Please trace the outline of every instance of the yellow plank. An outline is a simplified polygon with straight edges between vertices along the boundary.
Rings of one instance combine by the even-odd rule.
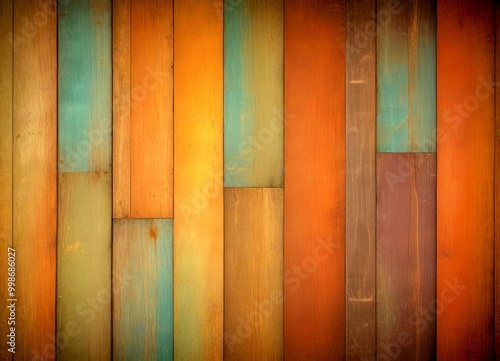
[[[13,1],[0,1],[0,117],[0,244],[2,252],[6,252],[7,248],[12,246],[12,50],[12,30]],[[3,321],[0,325],[0,333],[3,335],[8,335],[10,326],[6,323],[9,317],[7,308],[3,307],[0,312],[0,316]],[[4,283],[7,279],[7,256],[3,256],[0,260],[0,278]],[[12,354],[8,352],[7,347],[0,347],[0,360],[6,360],[11,358]],[[0,296],[3,300],[7,298],[6,288],[4,286],[0,291]]]
[[[18,0],[14,6],[14,30],[15,38],[13,68],[14,85],[13,92],[13,132],[14,136],[13,151],[13,201],[14,235],[13,242],[17,255],[17,267],[16,350],[15,359],[24,360],[43,356],[45,360],[55,359],[55,312],[56,270],[57,164],[57,22],[55,11],[57,4],[55,0],[46,1],[42,3],[29,0]]]
[[[111,360],[111,183],[111,175],[107,173],[60,173],[59,178],[57,284],[57,330],[61,342],[58,349],[58,359],[63,360]],[[79,330],[77,334],[72,330]]]
[[[223,195],[222,189],[223,161],[222,117],[223,113],[223,36],[222,21],[211,1],[186,0],[175,2],[174,11],[174,80],[174,215],[174,340],[175,360],[222,360],[223,344]]]
[[[283,356],[283,189],[255,188],[226,188],[224,193],[225,235],[225,269],[224,330],[224,360],[243,360],[281,360]]]
[[[130,88],[131,84],[130,69],[130,0],[113,0],[113,217],[121,218],[130,216],[130,111]]]

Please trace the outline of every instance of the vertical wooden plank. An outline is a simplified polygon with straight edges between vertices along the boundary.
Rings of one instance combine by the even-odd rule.
[[[439,191],[437,201],[438,268],[437,287],[438,296],[446,302],[446,308],[438,316],[437,329],[438,359],[494,359],[494,351],[494,184],[494,10],[492,1],[440,0],[438,4],[437,61],[437,80],[438,128],[441,134],[438,153],[437,186]]]
[[[436,273],[436,160],[434,154],[424,153],[378,153],[377,159],[377,359],[431,360],[435,359],[436,343],[436,315],[431,312],[435,309],[436,289],[435,277]]]
[[[495,354],[497,358],[500,356],[500,92],[495,89],[495,177],[495,231],[495,259],[494,263],[495,271]],[[500,79],[500,2],[495,0],[495,80]]]
[[[283,187],[283,181],[283,0],[260,0],[256,1],[242,0],[235,6],[226,6],[224,18],[224,154],[225,186],[232,187]],[[231,1],[225,1],[231,5]]]
[[[107,173],[60,173],[59,178],[57,272],[57,331],[61,340],[66,340],[58,345],[58,358],[64,360],[96,359],[103,360],[111,360],[111,189],[111,175]]]
[[[408,66],[409,104],[408,133],[409,143],[407,149],[412,152],[436,152],[436,30],[436,1],[432,0],[410,1],[409,30],[409,49]],[[397,7],[402,10],[402,6]]]
[[[56,1],[47,1],[43,10],[38,3],[26,0],[21,0],[14,3],[14,33],[16,37],[14,49],[13,72],[14,83],[13,92],[13,197],[14,237],[13,241],[17,256],[16,354],[15,359],[26,359],[41,355],[50,360],[55,359],[55,319],[56,261],[57,159],[57,63]],[[38,21],[39,25],[28,36],[22,31],[28,21],[33,24],[34,13],[47,21]]]
[[[125,218],[130,217],[130,122],[131,87],[130,64],[130,0],[113,0],[113,153],[113,217],[120,218]]]
[[[211,1],[186,0],[175,2],[174,11],[174,61],[176,65],[174,69],[174,125],[175,129],[174,176],[174,211],[175,215],[174,234],[174,306],[175,358],[181,360],[221,360],[223,351],[223,163],[223,26],[222,19]]]
[[[225,233],[225,266],[224,281],[225,287],[224,306],[224,360],[283,360],[283,216],[283,189],[235,188],[226,188],[224,196]]]
[[[58,133],[58,163],[60,172],[111,172],[111,166],[111,83],[111,0],[78,0],[60,2],[58,10]]]
[[[285,3],[285,113],[294,115],[294,121],[285,124],[285,145],[284,238],[285,258],[284,357],[296,360],[327,359],[345,359],[345,137],[345,9],[344,2],[329,0],[290,0]]]
[[[173,360],[173,348],[172,259],[172,219],[115,219],[113,223],[113,271],[116,278],[122,281],[120,288],[113,293],[113,360]]]
[[[410,9],[409,0],[402,0],[402,10],[396,16],[392,16],[389,21],[381,21],[382,12],[378,10],[377,43],[377,150],[381,152],[401,152],[408,151],[409,138],[408,125],[409,110],[408,97],[408,87],[409,27],[409,16]],[[377,0],[377,9],[387,9],[391,0]]]
[[[12,182],[13,178],[12,167],[13,144],[12,101],[13,71],[12,67],[13,47],[13,1],[0,1],[0,8],[0,122],[0,232],[0,240],[1,252],[4,256],[0,260],[0,279],[7,280],[8,276],[7,249],[12,246],[12,227],[13,223],[12,212]],[[3,308],[0,313],[0,317],[5,321],[0,324],[0,333],[7,336],[10,332],[10,327],[7,323],[8,317],[8,308]],[[12,354],[7,351],[9,347],[4,345],[0,350],[0,360],[12,360]],[[0,292],[1,299],[7,299],[7,292],[5,286]]]
[[[346,34],[346,209],[346,356],[347,360],[366,360],[375,357],[376,347],[375,280],[375,229],[376,207],[376,166],[375,162],[376,136],[376,83],[375,79],[376,43],[374,30],[376,25],[375,10],[376,0],[346,1],[346,19],[347,23]]]
[[[131,217],[144,218],[171,218],[173,214],[173,77],[173,39],[172,35],[173,17],[173,1],[132,0],[131,5],[131,43],[130,47],[131,63],[131,95],[130,152],[130,177]]]
[[[377,35],[377,91],[377,150],[381,152],[435,152],[436,94],[436,9],[434,0],[415,1],[411,2],[407,0],[400,2],[389,0],[379,0],[377,6],[378,22]]]

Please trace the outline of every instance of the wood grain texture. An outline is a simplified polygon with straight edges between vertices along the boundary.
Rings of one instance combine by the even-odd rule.
[[[111,172],[111,121],[112,113],[111,36],[111,0],[78,0],[60,2],[58,10],[58,152],[58,168],[60,172]]]
[[[434,154],[424,153],[378,153],[377,158],[377,317],[377,359],[430,360],[435,359],[436,347],[436,314],[431,311],[435,310],[436,288],[436,159]]]
[[[174,11],[174,79],[174,125],[175,129],[174,174],[174,211],[175,215],[174,234],[174,322],[175,358],[179,360],[222,360],[223,348],[223,149],[223,24],[222,19],[211,1],[186,0],[175,2]]]
[[[115,219],[113,223],[113,272],[120,285],[113,293],[113,360],[173,360],[173,295],[172,274],[173,268],[172,261],[172,219]]]
[[[12,107],[13,65],[12,61],[13,51],[13,1],[0,1],[0,8],[0,123],[0,239],[0,245],[3,252],[7,252],[7,248],[12,246],[13,228],[12,229],[13,221],[12,208],[13,202],[12,190],[13,172],[12,158],[13,152],[13,112]],[[10,331],[7,323],[8,317],[8,308],[3,308],[0,313],[0,317],[5,321],[0,324],[0,333],[3,335],[8,335]],[[0,279],[7,280],[8,274],[8,269],[7,256],[0,258]],[[0,348],[0,360],[12,360],[12,354],[7,351],[8,346]],[[0,298],[7,299],[7,290],[5,286],[0,291]]]
[[[437,80],[438,128],[442,134],[438,151],[437,186],[438,190],[437,211],[438,261],[437,294],[446,304],[444,311],[438,315],[437,328],[438,360],[493,359],[494,355],[494,187],[494,78],[494,11],[492,1],[440,0],[437,4],[438,27],[437,36],[438,53],[437,58]]]
[[[224,302],[224,360],[283,360],[283,189],[241,188],[226,188],[224,192],[225,235]]]
[[[308,360],[317,359],[332,360],[345,358],[345,133],[345,8],[343,2],[324,0],[320,1],[290,0],[285,3],[285,113],[293,115],[294,120],[285,124],[285,147],[284,240],[285,285],[284,322],[284,357],[296,360]]]
[[[378,22],[377,33],[377,149],[381,152],[435,152],[436,102],[436,13],[434,0],[428,0],[411,2],[407,0],[400,2],[392,0],[378,0],[377,5]]]
[[[128,2],[121,0],[115,0],[113,26],[114,31],[113,40],[114,87],[113,94],[114,132],[113,141],[114,179],[114,217],[151,218],[169,218],[173,216],[173,27],[173,1],[157,1],[135,0]]]
[[[58,359],[63,360],[111,360],[111,260],[112,232],[111,211],[112,207],[111,192],[111,175],[107,173],[71,173],[59,173],[57,272],[57,331],[61,340],[65,337],[67,342],[59,344]]]
[[[16,39],[14,44],[13,73],[14,82],[13,91],[13,201],[14,235],[13,244],[16,249],[17,263],[16,353],[14,358],[20,360],[31,359],[39,354],[50,360],[55,359],[55,350],[56,252],[57,194],[57,32],[56,1],[45,1],[43,7],[38,3],[26,0],[21,0],[14,3],[14,32]],[[25,22],[30,22],[34,28],[32,32],[24,32]],[[40,26],[34,26],[34,13],[47,21],[36,21]]]
[[[224,155],[225,187],[283,187],[283,0],[244,0],[231,7],[232,0],[225,0],[228,4],[224,17]]]
[[[363,361],[375,357],[376,347],[375,276],[376,173],[375,153],[376,145],[376,83],[375,79],[376,67],[376,40],[373,28],[376,19],[374,15],[376,0],[347,1],[346,4],[346,138],[346,315],[346,359]]]
[[[495,235],[495,354],[496,356],[500,355],[500,92],[496,90],[495,93],[495,231],[494,229]],[[500,79],[500,57],[497,53],[500,52],[500,2],[495,0],[495,79]]]
[[[131,110],[130,106],[131,102],[130,45],[130,0],[113,0],[113,153],[113,217],[120,218],[126,218],[130,217],[131,204],[130,203],[130,161],[130,122]]]
[[[130,163],[130,177],[131,217],[140,218],[171,218],[173,214],[173,45],[173,0],[166,1],[132,0],[131,5],[131,43],[130,47],[131,57],[131,86]]]

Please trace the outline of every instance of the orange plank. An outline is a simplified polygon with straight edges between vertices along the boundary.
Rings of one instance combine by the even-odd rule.
[[[272,188],[226,188],[224,193],[225,235],[225,254],[224,331],[224,360],[241,361],[279,360],[283,359],[283,202],[283,189]]]
[[[173,39],[172,35],[173,25],[173,0],[165,1],[133,0],[131,4],[131,86],[130,165],[130,177],[131,217],[138,218],[173,218],[173,76]]]
[[[12,137],[12,90],[13,82],[12,55],[13,49],[12,45],[13,7],[13,1],[0,1],[0,120],[0,243],[1,249],[7,251],[8,247],[12,246],[12,182],[13,178],[12,167]],[[7,335],[11,332],[8,323],[9,313],[7,308],[3,307],[0,312],[0,316],[3,321],[0,325],[0,334]],[[6,281],[8,277],[8,262],[7,253],[0,260],[0,279]],[[8,360],[12,359],[12,354],[8,350],[9,346],[5,346],[0,349],[0,360]],[[0,296],[3,300],[7,298],[7,290],[4,286],[0,291]]]
[[[295,119],[285,124],[284,254],[285,260],[284,348],[285,358],[297,360],[337,360],[345,358],[345,191],[345,53],[341,44],[345,44],[345,3],[331,0],[290,0],[285,2],[285,113],[294,115]]]
[[[500,355],[500,92],[496,90],[495,95],[495,180],[495,343],[496,355]],[[495,51],[497,55],[495,57],[495,79],[500,79],[500,56],[498,56],[498,52],[500,52],[500,2],[495,2]]]
[[[45,360],[55,360],[55,348],[56,256],[57,190],[57,22],[55,11],[57,4],[55,0],[44,2],[44,7],[30,0],[21,0],[14,3],[14,33],[16,37],[14,49],[13,128],[14,137],[13,152],[13,198],[14,236],[13,242],[17,256],[17,286],[16,335],[17,341],[15,359],[24,360],[43,356]],[[30,24],[34,30],[26,33],[26,24]]]
[[[114,217],[151,218],[171,218],[173,214],[173,45],[173,0],[160,2],[143,0],[134,0],[130,2],[115,0],[113,26],[114,97],[113,101],[114,115],[114,142],[113,146],[114,172]]]
[[[441,360],[494,360],[494,149],[494,33],[494,10],[492,1],[440,0],[438,4],[437,57],[438,150],[437,155],[437,235],[438,239],[437,282],[437,297],[443,307],[437,318],[437,358]]]
[[[131,85],[130,72],[130,0],[113,0],[113,85],[113,217],[119,218],[130,217],[130,100]]]
[[[174,3],[174,60],[175,64],[174,107],[175,146],[174,159],[174,295],[174,357],[179,360],[222,360],[223,350],[223,193],[223,28],[222,20],[211,1],[183,0]]]

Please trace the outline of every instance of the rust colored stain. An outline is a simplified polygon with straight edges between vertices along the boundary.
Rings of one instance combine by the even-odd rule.
[[[155,221],[151,221],[151,224],[149,230],[149,235],[154,241],[156,243],[158,236],[158,229],[157,225]]]
[[[494,88],[491,83],[494,79],[494,10],[493,1],[443,0],[438,2],[437,59],[437,114],[438,118],[437,187],[437,297],[445,306],[437,319],[437,360],[494,360],[494,154]]]
[[[343,47],[345,43],[345,8],[343,2],[331,1],[301,1],[285,1],[285,113],[293,117],[293,121],[286,122],[285,129],[284,255],[285,259],[284,286],[284,359],[303,360],[340,360],[345,358],[345,126],[345,55]]]

